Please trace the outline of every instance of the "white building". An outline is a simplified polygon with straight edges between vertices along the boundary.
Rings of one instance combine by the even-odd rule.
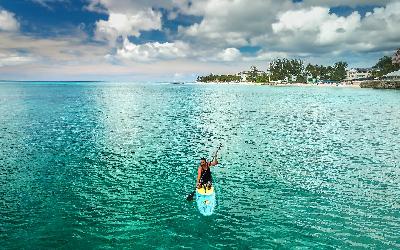
[[[266,72],[259,70],[255,68],[253,70],[245,71],[240,72],[236,74],[236,76],[240,76],[242,82],[246,82],[250,76],[251,77],[254,73],[256,76],[260,76],[266,74]]]
[[[244,72],[240,72],[236,74],[237,76],[241,77],[241,82],[243,82],[247,81],[247,77],[248,73],[247,75],[246,71],[242,71]]]
[[[368,78],[372,76],[372,68],[353,68],[349,70],[346,73],[346,79],[344,80],[348,80],[363,79]]]
[[[389,80],[393,80],[397,81],[400,80],[400,70],[396,71],[395,71],[387,74],[383,76],[383,78]]]

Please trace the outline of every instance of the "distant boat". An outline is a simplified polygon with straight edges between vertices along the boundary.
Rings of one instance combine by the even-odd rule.
[[[171,84],[184,84],[184,82],[171,82]]]

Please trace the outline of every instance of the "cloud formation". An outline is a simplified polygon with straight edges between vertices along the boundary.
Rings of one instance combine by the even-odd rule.
[[[16,20],[15,15],[14,13],[9,12],[5,10],[0,10],[0,31],[6,31],[10,32],[17,31],[19,28],[19,22]]]
[[[114,13],[115,12],[110,13],[107,21],[103,20],[99,20],[96,24],[96,29],[95,33],[97,39],[103,39],[114,43],[116,39],[121,35],[124,39],[128,36],[140,36],[140,31],[157,30],[161,30],[161,14],[150,9],[148,9],[143,11],[139,11],[135,13],[130,14]]]
[[[0,67],[7,66],[13,66],[17,65],[24,64],[35,61],[35,59],[34,58],[30,56],[26,56],[14,53],[12,54],[6,54],[0,53]]]
[[[394,1],[390,0],[361,0],[363,1],[357,0],[303,0],[302,5],[309,6],[320,6],[329,7],[346,6],[353,7],[364,6],[368,6],[385,5]]]
[[[228,46],[235,48],[243,46],[253,46],[262,47],[263,53],[276,54],[285,54],[289,56],[323,56],[331,53],[335,54],[375,52],[379,50],[395,49],[394,41],[400,42],[400,26],[395,24],[400,22],[400,1],[348,1],[344,2],[322,1],[305,1],[297,4],[290,1],[280,1],[280,5],[272,1],[253,1],[237,0],[233,1],[223,0],[209,0],[203,6],[204,16],[203,20],[188,27],[181,27],[179,30],[182,37],[196,44],[196,46],[204,49],[217,47],[222,48]],[[356,9],[348,15],[344,16],[333,13],[330,7],[348,3],[352,7],[356,6],[387,3],[386,6],[374,8],[363,17]],[[264,57],[259,54],[254,56],[254,61]]]
[[[82,69],[109,72],[139,73],[137,71],[166,73],[167,68],[173,74],[180,72],[187,74],[195,74],[194,70],[202,72],[207,69],[217,72],[226,72],[228,66],[234,68],[247,67],[253,64],[260,65],[267,65],[268,61],[281,57],[297,58],[320,63],[342,60],[353,62],[357,59],[365,66],[369,66],[384,54],[389,54],[400,45],[400,0],[347,0],[305,0],[295,3],[290,0],[245,0],[88,0],[79,7],[82,15],[87,14],[99,17],[88,23],[75,24],[66,35],[41,36],[26,28],[30,25],[24,15],[0,8],[0,71],[16,69],[23,66],[32,67],[39,72],[64,68],[74,69],[82,73]],[[31,0],[45,7],[58,7],[48,11],[57,11],[67,6],[73,6],[69,0]],[[154,68],[149,71],[149,65],[161,65],[165,68]],[[41,24],[32,24],[39,29]],[[347,11],[341,11],[345,6]]]
[[[217,55],[217,59],[219,59],[223,61],[233,61],[238,60],[241,56],[241,54],[239,50],[235,48],[228,48],[224,50]]]
[[[156,42],[152,43],[148,43],[137,45],[131,42],[125,37],[122,49],[117,50],[115,57],[118,59],[128,59],[136,61],[145,61],[143,62],[151,61],[159,59],[171,59],[182,58],[187,57],[190,50],[189,45],[181,41],[177,41],[170,43],[169,42],[163,43]]]
[[[180,27],[180,32],[187,38],[199,43],[206,43],[223,47],[230,46],[236,46],[234,47],[249,45],[250,41],[252,37],[267,33],[271,31],[271,24],[275,19],[275,15],[278,11],[287,9],[293,6],[292,2],[285,0],[280,2],[280,4],[270,0],[252,0],[254,1],[238,0],[233,1],[225,0],[207,0],[200,8],[198,4],[191,7],[195,9],[194,13],[199,13],[204,12],[204,17],[202,21],[189,27]],[[190,7],[187,12],[191,12]]]
[[[353,12],[349,17],[340,17],[334,14],[331,14],[328,8],[322,7],[312,7],[310,8],[295,10],[291,10],[281,13],[278,17],[278,21],[272,24],[272,30],[277,40],[282,47],[289,47],[297,45],[312,45],[305,48],[311,50],[317,46],[324,47],[331,45],[339,44],[345,42],[347,37],[351,35],[360,25],[361,16],[357,12]],[[304,52],[304,47],[301,51]]]
[[[345,17],[331,13],[329,8],[325,7],[311,7],[295,10],[289,10],[279,14],[277,22],[272,23],[272,28],[275,39],[270,40],[266,39],[265,43],[279,44],[282,50],[289,50],[293,47],[297,48],[299,52],[315,53],[319,51],[323,53],[338,52],[364,52],[389,49],[394,47],[393,41],[400,42],[400,26],[396,25],[400,22],[400,2],[393,2],[384,7],[376,8],[369,12],[363,17],[356,11]]]

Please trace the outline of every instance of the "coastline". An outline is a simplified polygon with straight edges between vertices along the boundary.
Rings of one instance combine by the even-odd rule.
[[[219,85],[239,85],[260,86],[264,86],[285,87],[293,86],[298,87],[323,87],[342,88],[360,88],[360,84],[352,84],[354,85],[346,84],[337,84],[339,85],[333,84],[317,84],[297,83],[265,83],[245,82],[195,82],[198,84],[203,84],[208,85],[206,84]]]

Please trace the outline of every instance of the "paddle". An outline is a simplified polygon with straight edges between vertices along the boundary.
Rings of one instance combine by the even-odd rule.
[[[191,192],[186,198],[186,200],[191,201],[193,200],[196,190],[195,188],[195,191]],[[221,143],[213,156],[212,161],[216,158],[218,152],[222,146],[222,145]]]

